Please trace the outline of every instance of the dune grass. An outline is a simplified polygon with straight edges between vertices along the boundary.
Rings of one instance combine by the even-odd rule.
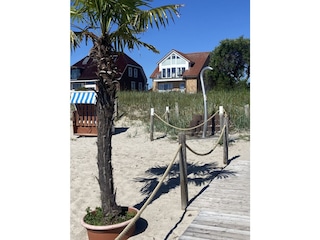
[[[150,121],[150,109],[154,108],[155,113],[164,119],[164,114],[167,106],[169,107],[170,115],[170,124],[182,128],[188,128],[193,114],[203,114],[204,110],[203,96],[202,93],[192,94],[187,94],[176,92],[159,93],[157,92],[137,92],[121,91],[117,93],[118,99],[118,111],[120,115],[126,116],[133,120],[140,120],[148,125]],[[219,106],[223,106],[225,110],[228,114],[230,119],[230,130],[235,131],[250,130],[250,117],[245,114],[244,106],[250,103],[250,90],[214,91],[206,92],[207,98],[207,102],[208,118],[210,116],[219,110]],[[155,121],[155,126],[158,131],[166,131],[167,133],[176,135],[177,131],[173,129],[169,129],[160,121]],[[179,110],[177,115],[177,109]]]

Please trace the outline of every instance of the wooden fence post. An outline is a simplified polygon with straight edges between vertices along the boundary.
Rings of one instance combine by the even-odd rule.
[[[215,128],[216,120],[215,122],[216,116],[214,116],[211,121],[212,128],[211,131],[211,135],[214,135],[215,133]]]
[[[175,102],[175,109],[176,117],[179,117],[179,106],[177,102]]]
[[[153,136],[154,128],[154,108],[151,108],[150,115],[150,140],[152,141],[154,140]]]
[[[223,119],[224,111],[223,106],[219,106],[219,114],[220,120],[219,118],[220,122],[220,133],[222,129],[224,124],[223,123]]]
[[[169,106],[166,106],[165,115],[165,119],[168,124],[169,122]]]
[[[224,164],[228,164],[228,141],[229,143],[228,134],[228,116],[226,115],[224,119],[224,123],[226,127],[225,126],[225,130],[223,134],[223,162]]]
[[[250,111],[249,104],[246,104],[244,107],[245,116],[248,117],[250,117]]]
[[[188,201],[188,196],[187,177],[187,168],[186,149],[186,136],[184,133],[180,133],[179,136],[179,143],[182,145],[180,150],[179,157],[179,164],[180,178],[181,198],[181,209],[184,210],[186,209]]]
[[[169,125],[169,106],[166,106],[165,115],[165,120]],[[165,126],[166,132],[167,134],[168,130],[168,126]]]

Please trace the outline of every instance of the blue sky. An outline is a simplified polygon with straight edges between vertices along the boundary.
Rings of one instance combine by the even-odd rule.
[[[171,50],[175,49],[184,53],[199,52],[205,51],[212,52],[219,44],[221,40],[228,39],[233,39],[242,36],[246,38],[250,38],[250,0],[202,0],[198,1],[192,0],[155,0],[152,4],[153,7],[170,4],[184,4],[180,11],[181,15],[180,18],[175,18],[175,23],[171,22],[166,28],[156,29],[150,29],[145,33],[140,36],[141,40],[155,46],[160,51],[160,55],[144,48],[136,49],[132,51],[125,51],[127,54],[142,66],[148,79],[149,89],[152,85],[152,81],[149,77],[156,67],[159,60]],[[72,65],[87,55],[92,45],[90,42],[87,46],[83,43],[75,52],[71,52],[70,63]]]

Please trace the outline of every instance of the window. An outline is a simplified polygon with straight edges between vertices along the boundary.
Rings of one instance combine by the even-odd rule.
[[[172,68],[172,77],[176,77],[176,68]]]
[[[142,91],[142,82],[140,82],[139,81],[138,86],[139,91]]]
[[[178,76],[182,76],[185,71],[185,67],[179,68],[181,67],[177,68],[178,72],[178,74],[177,72]]]
[[[78,89],[82,87],[83,87],[83,83],[71,83],[72,87],[71,85],[71,89],[77,90]]]
[[[128,67],[128,76],[131,77],[132,77],[132,67]]]
[[[76,68],[72,69],[71,70],[71,79],[78,79],[78,78],[81,74],[81,73],[80,69]]]
[[[178,69],[177,67],[178,74],[177,72],[178,76],[182,76],[182,75],[185,71],[185,67],[181,67],[183,68],[180,67]]]
[[[131,81],[131,90],[135,90],[136,89],[136,85],[135,81]]]
[[[172,90],[173,86],[173,84],[171,83],[159,83],[158,87],[159,91],[168,91]]]
[[[170,78],[170,68],[167,68],[167,78]]]
[[[165,78],[166,78],[166,69],[162,69],[162,77]]]
[[[176,57],[173,53],[172,58],[172,64],[176,64]]]
[[[134,78],[138,78],[138,69],[134,68]]]

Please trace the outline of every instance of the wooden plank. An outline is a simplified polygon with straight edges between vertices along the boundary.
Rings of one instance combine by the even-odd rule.
[[[219,214],[215,214],[211,216],[209,215],[202,215],[203,211],[201,211],[199,215],[194,220],[191,225],[193,224],[209,226],[216,227],[232,229],[244,231],[249,231],[250,229],[250,219],[247,215],[246,217],[238,215],[226,214],[221,215]],[[229,230],[232,231],[234,230]]]
[[[83,107],[84,107],[83,118],[83,126],[88,127],[89,126],[88,121],[88,104],[84,104]]]
[[[193,202],[188,206],[187,210],[199,211],[199,213],[179,239],[184,240],[211,239],[228,239],[233,240],[237,239],[246,240],[250,239],[250,161],[240,160],[242,161],[234,161],[225,168]]]
[[[192,223],[189,227],[189,231],[187,231],[185,235],[188,236],[188,235],[192,236],[203,237],[209,239],[217,239],[217,236],[218,237],[222,238],[223,237],[231,239],[249,239],[250,235],[249,231],[245,231],[241,230],[233,229],[226,228],[213,226],[209,226],[200,224],[196,224]]]
[[[229,214],[218,212],[209,211],[203,210],[197,215],[203,219],[206,218],[214,219],[218,218],[221,219],[239,221],[239,220],[244,221],[250,222],[250,218],[249,216],[245,216],[236,214]]]
[[[88,108],[87,119],[88,117],[88,126],[92,127],[93,126],[92,117],[93,117],[92,114],[92,109],[93,105],[89,105]]]
[[[83,106],[81,105],[79,105],[77,106],[79,118],[79,126],[83,126],[83,119],[84,121],[83,116]]]

